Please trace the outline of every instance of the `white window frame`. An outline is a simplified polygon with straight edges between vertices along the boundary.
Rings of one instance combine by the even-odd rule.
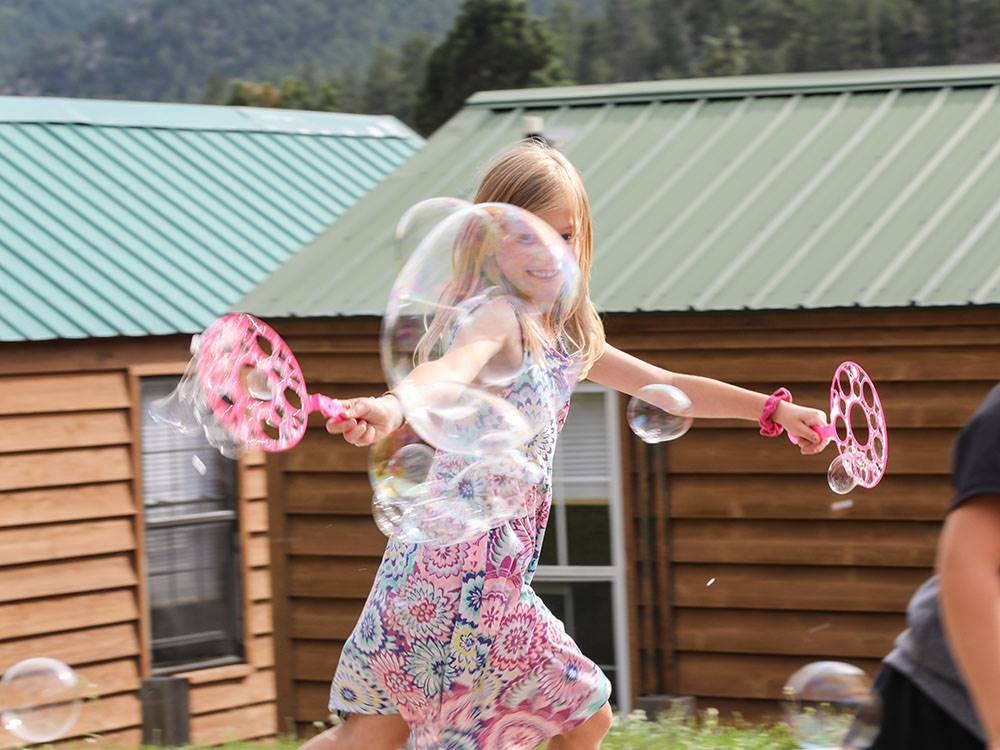
[[[632,709],[629,650],[629,628],[626,572],[627,566],[624,530],[625,526],[623,500],[621,447],[618,434],[620,414],[617,392],[590,382],[581,382],[575,389],[574,393],[598,393],[603,395],[609,457],[609,531],[611,566],[590,566],[570,565],[566,559],[567,541],[566,509],[564,503],[556,502],[554,485],[553,512],[556,518],[557,550],[560,558],[557,565],[538,565],[534,580],[547,583],[610,582],[612,590],[612,613],[614,632],[615,678],[614,692],[619,712],[629,713]]]

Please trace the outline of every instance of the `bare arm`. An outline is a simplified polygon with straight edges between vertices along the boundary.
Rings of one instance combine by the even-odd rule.
[[[945,524],[938,551],[937,566],[940,574],[942,613],[950,645],[987,735],[991,748],[1000,748],[1000,496],[981,496],[966,502],[950,514]]]
[[[686,393],[692,402],[692,416],[704,418],[736,418],[757,421],[768,396],[714,379],[668,371],[607,345],[603,356],[594,364],[587,377],[591,380],[629,395],[635,395],[641,388],[654,383],[673,385]],[[792,434],[810,441],[811,445],[801,444],[804,453],[818,452],[826,444],[820,442],[810,425],[827,423],[827,416],[821,411],[783,402],[772,417]]]
[[[425,362],[414,368],[398,386],[402,389],[427,385],[468,384],[473,382],[491,360],[506,349],[517,348],[520,357],[520,325],[512,308],[504,303],[491,303],[483,306],[462,325],[449,348],[440,358]],[[327,430],[334,434],[342,434],[349,443],[361,446],[368,445],[398,429],[404,420],[400,400],[393,393],[381,397],[352,399],[343,402],[346,419],[327,421]],[[445,395],[439,387],[434,396],[439,399]]]

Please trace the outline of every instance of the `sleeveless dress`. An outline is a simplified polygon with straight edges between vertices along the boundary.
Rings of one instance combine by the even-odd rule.
[[[580,651],[563,626],[531,588],[551,505],[551,475],[556,439],[568,413],[570,395],[579,373],[578,362],[549,347],[540,363],[529,363],[501,395],[542,428],[522,450],[543,469],[544,480],[531,486],[523,503],[527,513],[466,542],[443,547],[389,541],[360,619],[343,648],[330,693],[329,710],[339,714],[400,714],[411,730],[407,747],[416,750],[533,750],[546,740],[579,725],[607,703],[612,686],[601,670]],[[469,461],[468,457],[438,452],[432,472],[439,476],[457,474]]]

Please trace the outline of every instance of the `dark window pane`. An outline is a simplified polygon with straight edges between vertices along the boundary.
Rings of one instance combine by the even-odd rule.
[[[574,638],[583,653],[602,667],[613,668],[615,664],[614,647],[614,631],[610,582],[556,582],[546,581],[533,584],[534,589],[554,615],[563,621],[570,636]]]
[[[243,656],[243,623],[235,484],[235,463],[221,456],[201,434],[181,434],[169,426],[156,423],[149,415],[150,404],[173,391],[178,378],[148,378],[142,380],[142,467],[148,590],[151,619],[153,668],[159,670]]]
[[[569,635],[574,639],[584,655],[596,663],[611,681],[615,685],[616,665],[614,647],[614,626],[611,596],[612,586],[610,582],[536,582],[533,588],[553,614],[563,622]]]
[[[239,592],[236,586],[237,537],[234,520],[197,525],[147,529],[146,535],[154,665],[158,668],[241,655],[242,650],[242,623]]]
[[[558,520],[555,507],[553,507],[550,512],[539,558],[539,564],[544,565],[554,565],[558,564],[558,532],[557,534]]]
[[[566,504],[568,554],[568,562],[572,565],[611,565],[609,506],[596,504]]]

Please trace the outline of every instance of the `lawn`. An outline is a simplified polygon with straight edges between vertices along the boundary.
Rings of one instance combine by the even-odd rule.
[[[602,745],[603,750],[794,750],[799,747],[785,726],[757,727],[743,724],[737,720],[722,723],[717,712],[711,709],[703,712],[699,722],[664,717],[654,722],[647,721],[639,715],[617,716],[610,732]],[[273,742],[249,743],[235,743],[225,746],[224,750],[296,750],[303,741],[285,737]],[[82,748],[103,748],[99,738],[93,738]],[[189,748],[186,750],[210,750],[207,748]]]

